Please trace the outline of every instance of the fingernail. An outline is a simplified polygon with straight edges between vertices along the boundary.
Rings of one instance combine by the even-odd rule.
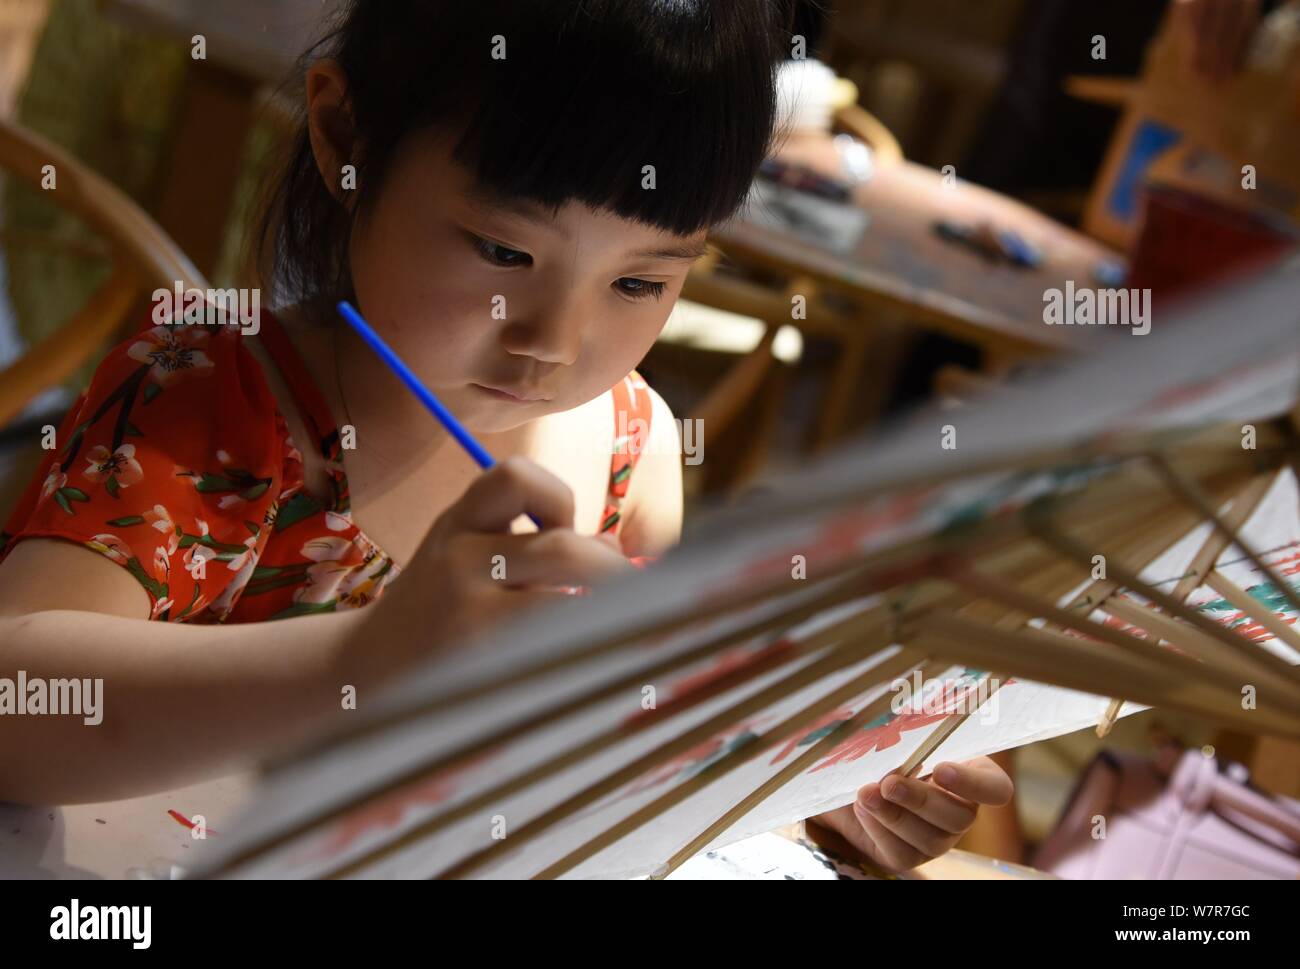
[[[873,792],[863,803],[866,808],[873,813],[878,813],[883,806],[884,802],[878,792]]]
[[[900,781],[894,780],[887,785],[882,784],[882,790],[886,799],[898,804],[907,804],[911,797],[911,793],[905,784]]]
[[[952,766],[944,764],[935,769],[934,775],[937,782],[945,786],[949,786],[957,781],[957,773]]]

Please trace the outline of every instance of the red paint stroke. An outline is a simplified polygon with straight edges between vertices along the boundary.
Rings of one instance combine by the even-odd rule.
[[[899,744],[903,732],[917,729],[946,719],[949,714],[945,712],[907,712],[890,717],[885,723],[855,731],[833,749],[823,761],[810,769],[810,774],[842,762],[856,760],[874,751],[882,751]]]
[[[1217,615],[1203,613],[1216,622],[1255,645],[1261,644],[1275,638],[1273,632],[1242,611],[1233,611]],[[1191,655],[1174,644],[1149,630],[1107,614],[1100,624],[1104,627],[1148,639],[1158,644],[1160,648],[1183,655]],[[1092,636],[1075,629],[1067,628],[1063,631],[1066,636],[1100,642]],[[1274,616],[1283,623],[1295,626],[1299,617],[1289,616],[1281,612],[1273,612]],[[1127,596],[1120,596],[1121,599],[1143,608],[1143,604]],[[1104,602],[1099,608],[1105,609]]]
[[[1231,626],[1233,632],[1238,633],[1257,645],[1261,644],[1275,638],[1273,632],[1266,627],[1247,616],[1244,612],[1237,612],[1223,619],[1225,625]],[[1295,625],[1298,617],[1288,617],[1281,613],[1274,613],[1277,619],[1288,625]]]
[[[957,681],[946,685],[938,697],[923,700],[918,707],[897,714],[887,713],[877,720],[853,732],[833,749],[821,763],[807,771],[811,773],[836,765],[842,761],[857,760],[869,753],[883,751],[900,743],[903,732],[915,730],[941,721],[965,707],[965,699],[979,691],[979,683]],[[789,746],[774,760],[774,764],[793,750],[795,745]],[[1010,685],[1015,680],[1007,679],[1002,685]],[[826,727],[828,723],[822,722],[818,729]]]
[[[785,744],[769,763],[774,766],[787,757],[799,746],[806,744],[814,735],[826,733],[828,728],[852,718],[854,710],[850,707],[840,707],[825,714],[785,737],[775,739],[772,746],[776,746],[785,740]]]
[[[176,821],[187,828],[192,830],[198,827],[189,818],[174,809],[170,809],[166,812]],[[209,828],[205,831],[207,835],[217,835],[217,832]]]
[[[726,651],[716,658],[713,665],[670,684],[665,691],[668,700],[658,703],[655,709],[638,709],[623,720],[622,727],[629,732],[646,728],[658,718],[674,714],[699,704],[780,665],[793,655],[796,644],[789,638],[782,637],[758,649],[737,648]]]
[[[770,718],[770,713],[737,723],[700,744],[653,768],[632,784],[621,794],[613,799],[614,803],[623,800],[649,788],[657,786],[679,775],[689,776],[724,751],[728,744],[740,738],[752,727]]]
[[[1174,386],[1149,399],[1141,410],[1148,415],[1163,410],[1172,409],[1218,392],[1223,388],[1241,383],[1243,378],[1248,379],[1272,364],[1262,365],[1257,361],[1250,360],[1243,362],[1232,368],[1213,376]]]
[[[1272,567],[1282,575],[1288,576],[1295,575],[1300,575],[1300,552],[1291,555],[1280,557],[1271,563]]]
[[[323,845],[303,860],[331,857],[345,850],[364,835],[374,830],[390,830],[399,826],[412,807],[419,805],[430,807],[442,804],[456,791],[465,774],[495,755],[496,751],[484,751],[462,762],[454,768],[412,783],[367,802],[344,816],[332,827]]]
[[[856,552],[867,539],[916,516],[938,489],[933,487],[886,499],[869,507],[853,506],[822,522],[817,531],[812,537],[771,556],[752,563],[723,585],[706,591],[705,596],[745,588],[749,583],[769,581],[779,575],[789,575],[793,555],[803,555],[806,562],[821,567],[829,567]]]

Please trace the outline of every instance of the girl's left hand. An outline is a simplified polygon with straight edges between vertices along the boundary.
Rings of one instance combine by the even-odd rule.
[[[877,866],[894,874],[920,865],[949,851],[974,824],[979,805],[1003,806],[1009,803],[1015,790],[1009,776],[987,756],[959,763],[941,762],[928,779],[907,778],[893,772],[878,782],[862,786],[854,803],[809,819],[838,833]]]

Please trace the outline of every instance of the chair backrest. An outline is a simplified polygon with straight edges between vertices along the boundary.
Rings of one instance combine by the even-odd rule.
[[[110,242],[118,259],[132,269],[142,285],[170,286],[179,279],[187,287],[208,288],[206,280],[158,224],[122,191],[55,144],[9,120],[0,119],[0,168],[38,189],[45,188],[47,174],[52,171],[55,188],[47,192],[51,201],[81,218]]]
[[[1300,45],[1289,26],[1300,19],[1300,6],[1293,1],[1280,7],[1258,27],[1250,52],[1239,70],[1224,83],[1214,83],[1189,72],[1188,37],[1178,21],[1185,13],[1177,4],[1168,9],[1159,32],[1148,45],[1140,77],[1133,82],[1101,168],[1089,193],[1082,224],[1088,234],[1123,250],[1136,243],[1143,216],[1142,189],[1149,181],[1192,190],[1239,209],[1278,213],[1300,221],[1300,131],[1295,123],[1295,106],[1300,96]]]
[[[867,111],[856,104],[849,104],[836,109],[833,120],[835,127],[855,136],[867,144],[872,150],[877,165],[895,164],[903,160],[904,156],[901,144],[888,127]]]
[[[8,120],[0,119],[0,168],[46,194],[54,204],[76,215],[108,241],[114,265],[110,277],[92,296],[88,303],[57,331],[31,347],[23,356],[0,372],[0,427],[7,425],[39,392],[63,382],[98,353],[143,296],[159,288],[172,289],[178,281],[186,288],[208,289],[207,281],[164,231],[127,195],[58,146]]]

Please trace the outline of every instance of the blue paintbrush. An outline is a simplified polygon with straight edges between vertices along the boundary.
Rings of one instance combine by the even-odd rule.
[[[476,462],[484,470],[492,468],[496,461],[473,437],[381,338],[375,332],[348,301],[340,301],[337,307],[341,315],[424,405]],[[541,530],[543,525],[534,515],[528,514],[529,519]]]

